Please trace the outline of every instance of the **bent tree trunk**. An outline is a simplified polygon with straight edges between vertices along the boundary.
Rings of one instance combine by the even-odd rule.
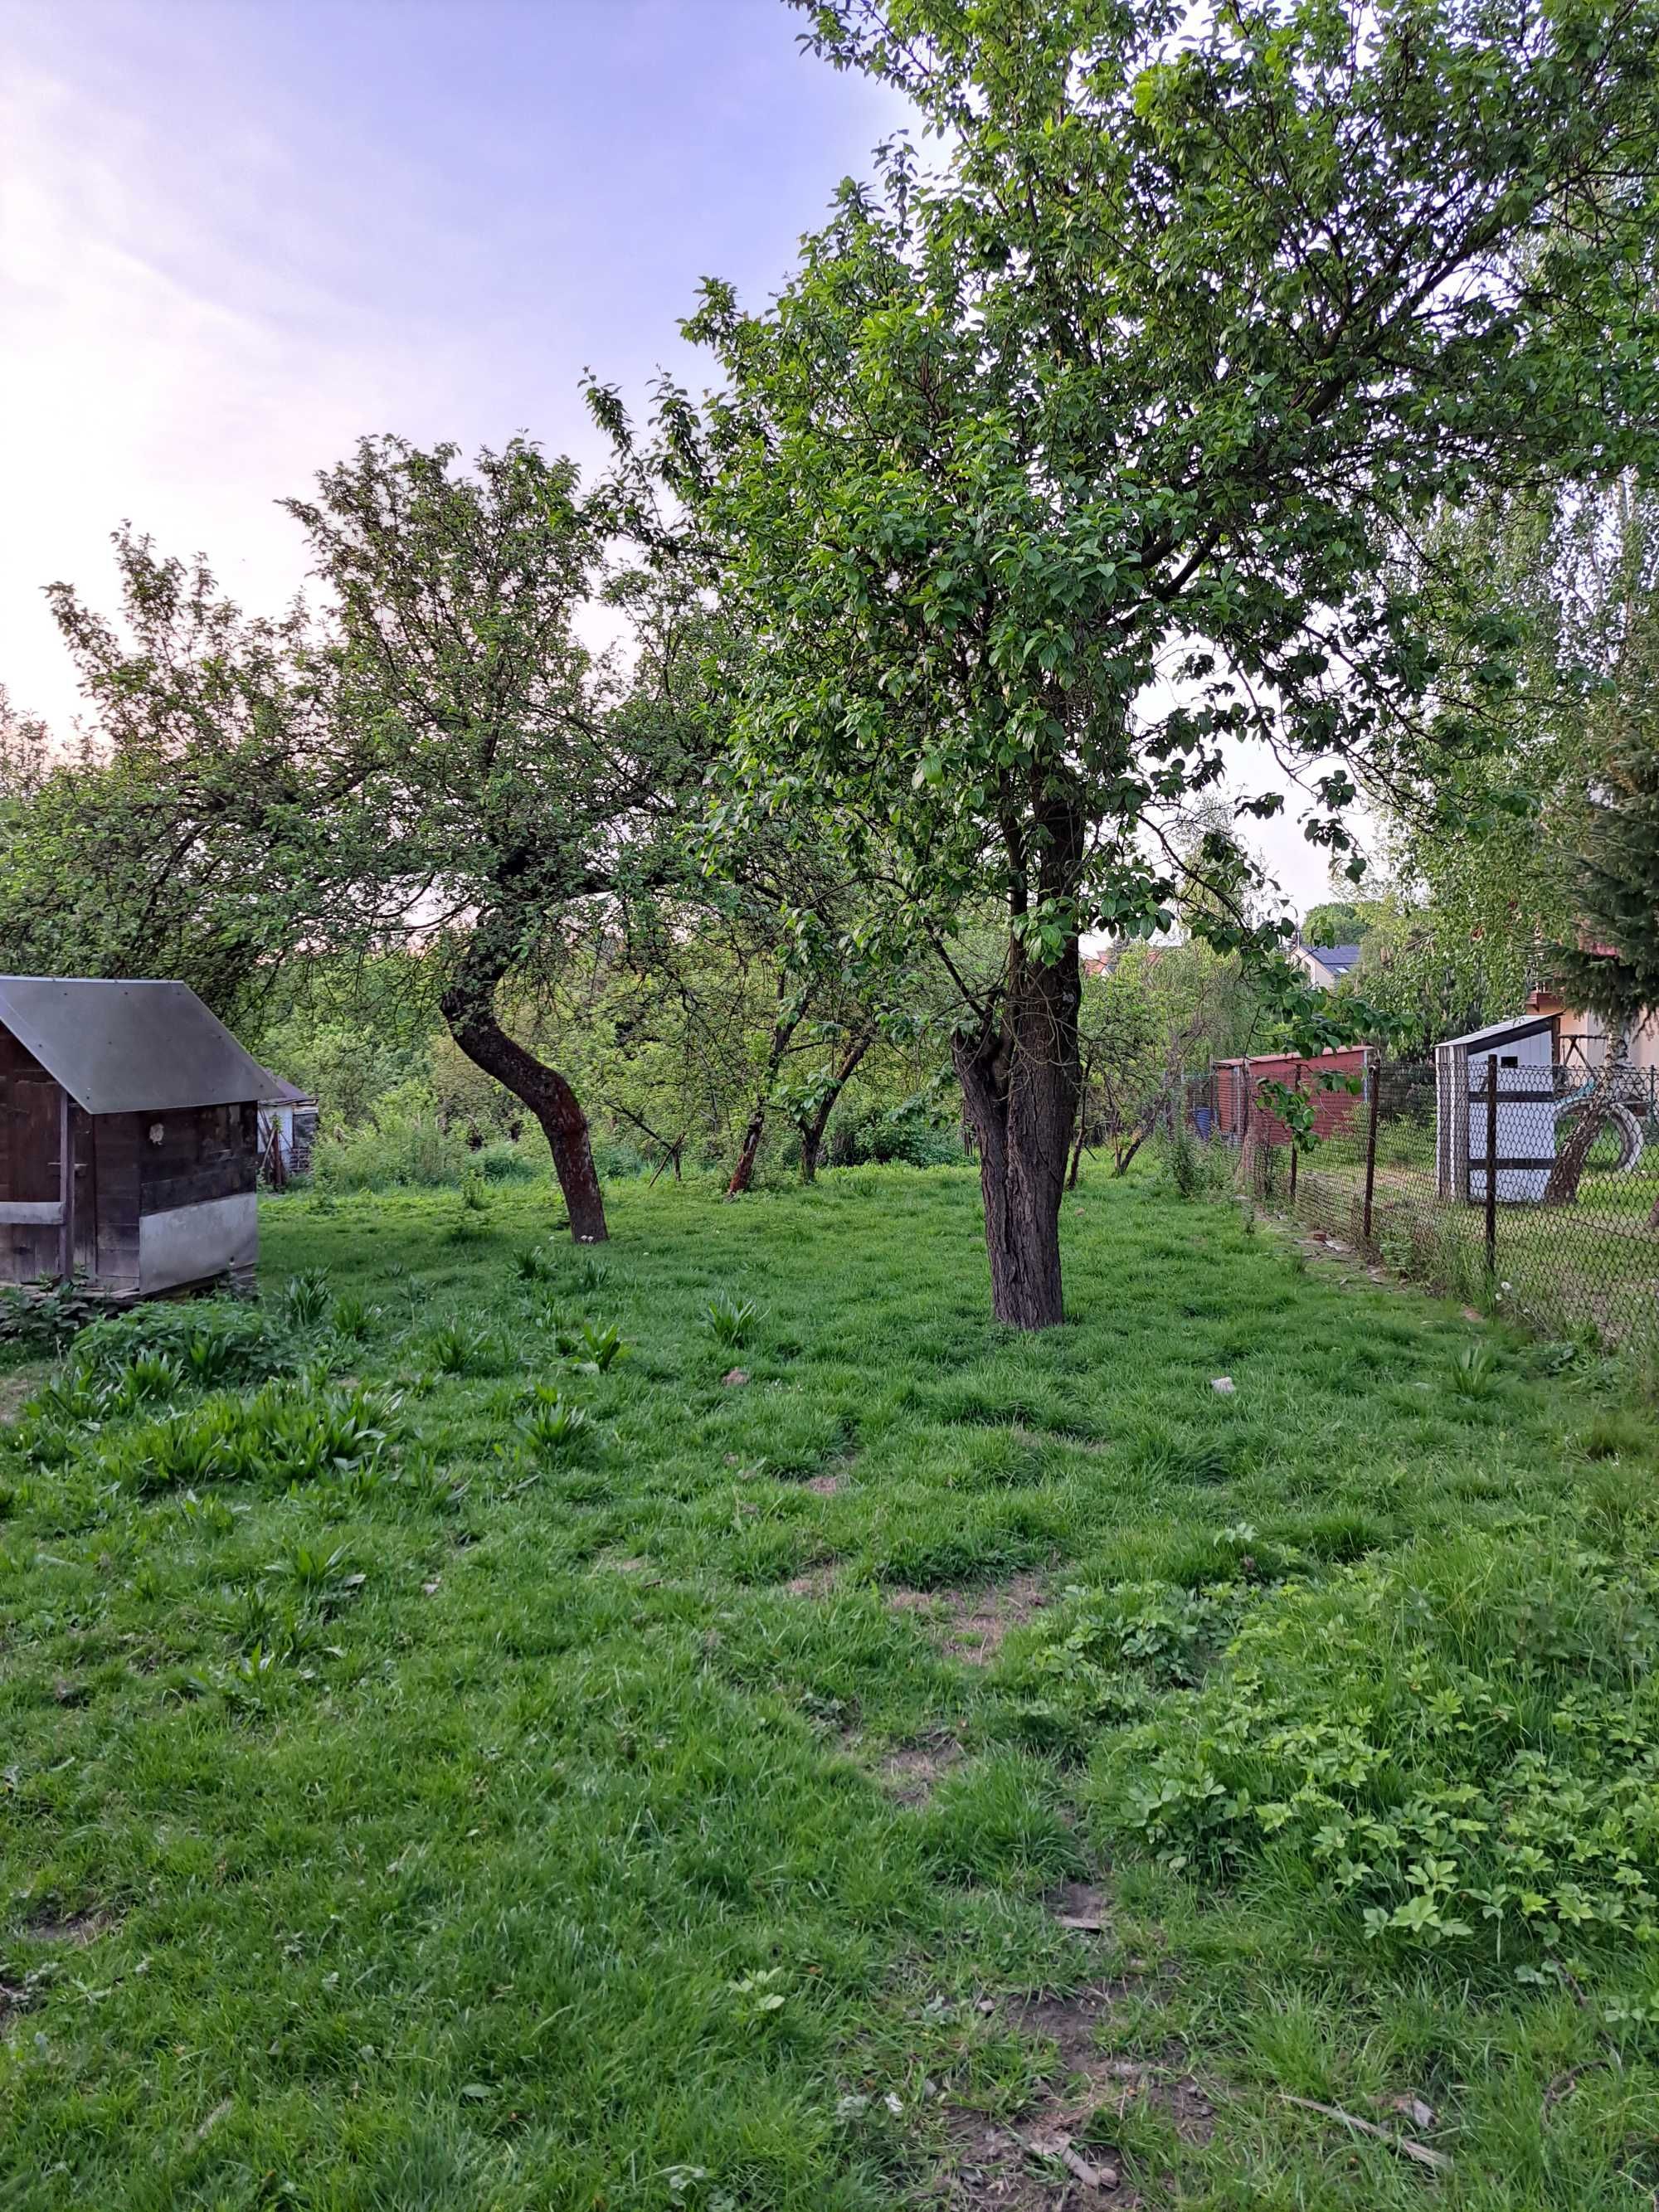
[[[868,1033],[854,1039],[835,1071],[830,1083],[810,1117],[800,1122],[802,1182],[814,1182],[829,1118],[845,1086],[866,1055],[874,1038]]]
[[[456,1044],[472,1062],[510,1091],[536,1118],[546,1135],[574,1240],[587,1244],[608,1240],[608,1230],[586,1117],[568,1081],[504,1032],[495,1013],[495,991],[510,965],[515,933],[505,915],[491,914],[478,920],[454,980],[441,999],[441,1010]]]
[[[1547,1206],[1576,1204],[1582,1178],[1594,1145],[1608,1119],[1608,1108],[1618,1069],[1617,1058],[1612,1054],[1596,1073],[1589,1095],[1577,1114],[1575,1123],[1548,1176],[1541,1203]]]
[[[952,1049],[967,1115],[978,1141],[994,1315],[1001,1323],[1024,1330],[1046,1328],[1063,1319],[1059,1236],[1060,1212],[1079,1093],[1079,1018],[1080,984],[1078,942],[1074,936],[1053,965],[1037,966],[1017,944],[1012,947],[1006,996],[1000,1021],[978,1035],[957,1037]]]

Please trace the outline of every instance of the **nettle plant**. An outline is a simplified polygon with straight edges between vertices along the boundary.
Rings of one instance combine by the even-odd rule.
[[[1079,1091],[1079,939],[1089,930],[1146,936],[1176,919],[1266,962],[1281,932],[1250,915],[1251,869],[1226,816],[1191,847],[1192,817],[1238,770],[1246,817],[1284,805],[1247,765],[1270,753],[1304,781],[1309,838],[1340,854],[1343,811],[1385,737],[1395,761],[1420,728],[1431,793],[1505,678],[1501,624],[1433,606],[1440,579],[1411,556],[1437,510],[1544,478],[1602,474],[1640,455],[1652,425],[1653,0],[1413,0],[1411,5],[1257,0],[1193,12],[1170,0],[825,0],[808,7],[807,45],[906,94],[941,150],[931,169],[902,137],[879,152],[873,184],[848,183],[775,302],[755,313],[713,282],[686,331],[713,354],[721,382],[701,406],[665,387],[648,450],[639,448],[614,392],[592,396],[641,491],[688,520],[682,544],[754,649],[743,658],[720,824],[740,836],[764,819],[827,838],[872,894],[862,946],[912,962],[927,947],[957,998],[954,1061],[981,1159],[994,1313],[1024,1328],[1061,1319],[1058,1213]],[[1335,1036],[1283,976],[1297,1050]],[[1436,664],[1429,637],[1457,637],[1459,678]],[[988,917],[1000,939],[990,959],[969,957]]]
[[[1270,1866],[1346,1905],[1366,1940],[1482,1952],[1528,1981],[1570,1947],[1659,1941],[1659,1849],[1650,1811],[1659,1784],[1659,1705],[1629,1656],[1650,1648],[1659,1627],[1659,1576],[1644,1559],[1615,1559],[1544,1532],[1499,1546],[1475,1538],[1403,1563],[1357,1564],[1322,1585],[1290,1583],[1266,1594],[1242,1620],[1224,1660],[1199,1686],[1170,1694],[1151,1720],[1121,1735],[1106,1753],[1101,1796],[1113,1819],[1177,1870],[1229,1879]]]

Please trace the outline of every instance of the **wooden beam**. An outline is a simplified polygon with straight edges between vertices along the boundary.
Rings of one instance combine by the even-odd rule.
[[[59,1097],[59,1277],[66,1283],[73,1279],[75,1230],[74,1210],[73,1105],[67,1088],[60,1085]]]
[[[63,1223],[64,1209],[61,1200],[48,1201],[0,1201],[0,1225],[33,1226],[58,1226]]]

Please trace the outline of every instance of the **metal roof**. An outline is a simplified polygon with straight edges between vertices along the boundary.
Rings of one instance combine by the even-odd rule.
[[[273,1081],[187,986],[177,981],[0,976],[0,1021],[86,1111],[96,1115],[131,1111],[160,1111],[264,1100]]]
[[[1526,1014],[1498,1022],[1461,1036],[1443,1041],[1440,1048],[1478,1046],[1514,1041],[1552,1027],[1557,1018],[1553,1015]]]
[[[315,1096],[272,1071],[261,1068],[266,1088],[260,1093],[258,1103],[264,1105],[279,1107],[297,1106],[314,1106],[317,1103]]]

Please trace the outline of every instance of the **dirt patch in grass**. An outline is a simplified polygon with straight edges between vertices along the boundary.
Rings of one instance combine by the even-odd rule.
[[[1097,2033],[1115,2002],[1127,1994],[1128,1984],[1108,1983],[1070,1996],[1050,1996],[1012,2001],[1007,2008],[1007,2020],[1024,2037],[1053,2042],[1057,2056],[1048,2077],[1053,2097],[1043,2115],[1059,2124],[1070,2120],[1080,2128],[1103,2109],[1121,2117],[1132,2103],[1142,2098],[1167,2114],[1184,2140],[1205,2142],[1213,2130],[1213,2104],[1186,2065],[1184,2053],[1177,2045],[1168,2045],[1157,2060],[1107,2057],[1098,2049]]]
[[[1002,1584],[975,1590],[945,1589],[922,1591],[899,1585],[888,1590],[885,1601],[893,1611],[918,1614],[939,1630],[942,1649],[951,1656],[978,1666],[990,1662],[1010,1630],[1031,1619],[1047,1602],[1043,1583],[1036,1575],[1023,1571]]]
[[[838,1494],[843,1487],[843,1476],[833,1474],[823,1474],[809,1478],[802,1486],[813,1493],[824,1496],[833,1496]]]
[[[1104,1983],[1075,1994],[1012,2000],[1003,2008],[1005,2021],[1023,2037],[1052,2045],[1055,2054],[1042,2089],[1012,2121],[998,2123],[964,2109],[951,2117],[945,2161],[931,2194],[957,2212],[1075,2212],[1090,2204],[1110,2205],[1115,2212],[1144,2203],[1118,2153],[1104,2139],[1112,2124],[1140,2100],[1158,2108],[1186,2142],[1204,2142],[1212,2131],[1213,2105],[1174,2045],[1157,2061],[1107,2056],[1097,2048],[1097,2030],[1127,1986]]]
[[[26,1931],[32,1939],[82,1946],[94,1941],[114,1925],[110,1915],[90,1909],[83,1912],[69,1914],[43,1913],[27,1923]]]
[[[789,1579],[785,1586],[788,1595],[799,1597],[822,1597],[827,1595],[834,1587],[840,1572],[840,1561],[831,1560],[820,1563]]]
[[[1039,2157],[1017,2133],[975,2114],[957,2113],[951,2120],[947,2163],[927,2194],[954,2212],[1056,2212],[1092,2203],[1117,2208],[1138,2205],[1141,2201],[1131,2190],[1083,2186],[1052,2157]],[[1115,2160],[1105,2160],[1105,2170],[1119,2174]]]
[[[955,1736],[942,1732],[897,1747],[884,1759],[878,1770],[880,1778],[901,1802],[912,1806],[925,1805],[942,1777],[960,1764],[964,1755],[963,1746]]]
[[[1076,1881],[1062,1884],[1043,1899],[1060,1927],[1080,1935],[1101,1935],[1109,1928],[1109,1902],[1104,1892],[1091,1885]]]

